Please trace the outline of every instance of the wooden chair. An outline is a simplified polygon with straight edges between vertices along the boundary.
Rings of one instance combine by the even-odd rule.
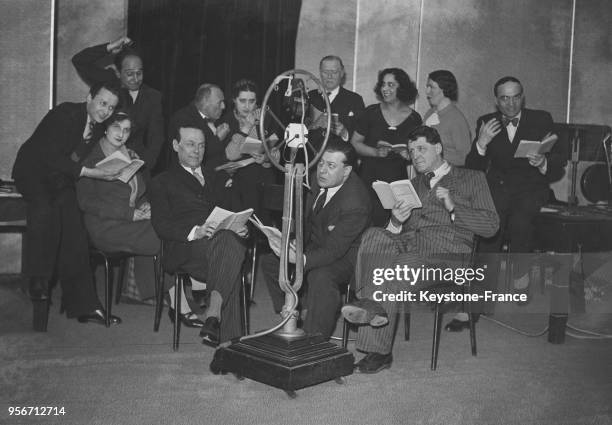
[[[106,251],[90,246],[89,250],[92,267],[93,269],[100,259],[104,267],[105,301],[106,321],[105,326],[110,328],[110,323],[112,304],[112,299],[114,280],[113,269],[115,265],[119,265],[119,276],[117,285],[116,304],[118,304],[121,296],[121,290],[125,276],[127,260],[137,255],[136,254],[127,252],[117,251]],[[154,255],[153,258],[155,274],[155,281],[156,289],[160,284],[161,277],[160,270],[160,255]]]
[[[160,259],[160,277],[165,273],[170,273],[174,278],[174,303],[173,307],[174,311],[173,338],[173,351],[178,351],[180,338],[180,316],[181,294],[183,293],[185,284],[190,284],[190,275],[182,270],[166,271],[163,267],[163,260],[164,244],[162,240],[162,245]],[[246,275],[244,266],[243,264],[241,283],[241,316],[244,333],[249,334],[248,304],[246,285]],[[163,279],[159,279],[160,281],[156,288],[156,300],[154,326],[154,332],[158,332],[163,308]]]

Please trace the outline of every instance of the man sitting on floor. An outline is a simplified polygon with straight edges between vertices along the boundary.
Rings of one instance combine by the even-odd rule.
[[[369,325],[359,327],[356,348],[367,354],[355,365],[359,372],[366,373],[375,373],[390,366],[392,362],[392,349],[398,303],[393,301],[374,302],[375,292],[394,293],[404,290],[423,289],[420,281],[414,286],[397,278],[380,283],[380,279],[374,279],[376,270],[384,270],[407,266],[413,268],[447,262],[453,254],[470,253],[474,234],[486,237],[493,235],[498,229],[499,221],[483,172],[453,167],[443,159],[441,141],[436,129],[424,126],[415,129],[409,136],[408,151],[418,175],[411,181],[424,206],[412,212],[413,207],[402,201],[395,205],[387,228],[370,228],[364,233],[358,253],[355,273],[356,293],[360,300],[342,307],[342,313],[349,322]]]

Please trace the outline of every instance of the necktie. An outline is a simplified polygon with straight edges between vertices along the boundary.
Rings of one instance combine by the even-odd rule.
[[[93,133],[93,128],[95,124],[96,123],[92,120],[87,123],[87,124],[83,134],[83,140],[87,143],[92,139]]]
[[[315,202],[315,204],[313,210],[313,214],[316,215],[322,210],[325,203],[326,198],[327,194],[327,188],[325,188],[322,193],[321,192]]]
[[[201,174],[197,172],[197,169],[192,169],[192,173],[194,177],[198,180],[201,186],[204,186],[205,182],[203,177]]]
[[[435,174],[434,172],[428,172],[424,174],[424,181],[428,189],[429,188],[430,190],[431,186],[431,181]]]
[[[502,116],[502,123],[505,128],[506,126],[507,128],[508,124],[512,124],[515,128],[516,127],[518,126],[519,118],[517,117],[511,119],[504,116]]]

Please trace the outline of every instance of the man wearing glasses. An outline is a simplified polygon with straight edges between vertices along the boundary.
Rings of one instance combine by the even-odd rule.
[[[345,89],[342,85],[345,81],[346,76],[344,67],[341,57],[330,55],[322,58],[319,67],[321,83],[329,99],[332,115],[330,140],[334,139],[346,142],[350,140],[356,119],[365,108],[363,99],[359,94]],[[325,102],[321,94],[316,90],[309,91],[309,98],[313,109],[314,128],[322,128],[326,126],[326,117],[320,113],[325,111]],[[312,142],[318,147],[317,140],[321,143],[323,139],[322,131],[316,132],[311,137]]]
[[[546,154],[531,154],[526,158],[514,158],[514,154],[521,140],[539,141],[552,131],[553,120],[549,112],[524,108],[525,98],[522,85],[516,77],[506,76],[497,81],[494,86],[495,101],[498,111],[481,117],[477,121],[476,138],[466,159],[466,167],[486,171],[488,182],[500,221],[500,230],[495,237],[481,242],[480,250],[484,252],[499,252],[504,239],[510,241],[509,250],[513,253],[529,253],[532,249],[532,220],[549,198],[549,183],[561,177],[564,159],[556,150]],[[520,256],[515,256],[513,276],[515,291],[523,293],[528,292],[529,278],[529,261],[520,261]],[[445,328],[457,332],[465,327],[462,323],[455,321]]]

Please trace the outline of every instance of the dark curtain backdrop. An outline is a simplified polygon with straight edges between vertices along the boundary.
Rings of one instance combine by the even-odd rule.
[[[145,71],[145,82],[161,91],[164,97],[164,112],[166,121],[171,114],[191,101],[198,86],[205,82],[218,84],[225,91],[227,100],[233,83],[240,78],[250,78],[258,84],[260,101],[274,77],[284,71],[295,68],[295,43],[302,0],[128,0],[128,36],[134,40],[135,46],[143,56]]]

